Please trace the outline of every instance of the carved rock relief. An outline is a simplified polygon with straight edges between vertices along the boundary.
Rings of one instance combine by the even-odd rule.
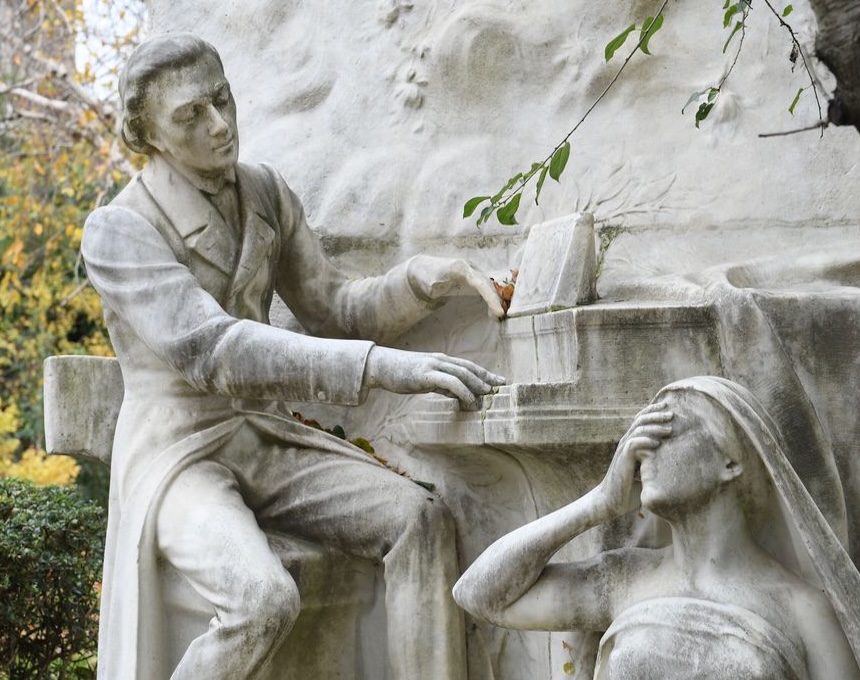
[[[226,3],[213,13],[207,3],[150,0],[153,30],[195,30],[218,45],[238,96],[243,158],[269,161],[279,167],[302,198],[314,225],[338,249],[355,249],[359,239],[385,245],[395,257],[477,235],[474,222],[461,220],[462,203],[471,196],[492,193],[512,174],[547,155],[609,83],[625,52],[606,65],[602,55],[607,40],[660,6],[655,2],[558,3],[552,0],[523,3],[512,0],[432,1],[389,0],[345,6],[294,1]],[[538,207],[526,192],[518,220],[525,226],[594,205],[597,223],[636,226],[676,225],[693,231],[728,222],[781,219],[793,223],[823,223],[860,214],[860,196],[850,190],[857,170],[843,131],[829,131],[823,141],[806,137],[759,140],[757,134],[807,123],[816,115],[812,98],[803,98],[792,118],[785,109],[805,76],[791,72],[786,34],[762,12],[753,15],[744,53],[710,120],[696,130],[690,112],[680,114],[688,95],[718,80],[732,55],[721,52],[725,36],[720,9],[670,2],[666,22],[652,44],[653,57],[636,56],[608,96],[574,138],[572,158],[562,183],[547,188]],[[808,42],[815,32],[807,6],[795,2],[795,26]],[[481,232],[482,238],[509,235],[511,230],[490,224]],[[670,184],[665,194],[654,185]]]

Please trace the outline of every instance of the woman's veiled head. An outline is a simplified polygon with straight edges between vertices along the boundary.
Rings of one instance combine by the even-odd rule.
[[[756,522],[772,499],[772,486],[756,447],[731,415],[718,401],[705,392],[697,389],[695,381],[686,381],[665,387],[654,400],[665,402],[668,409],[673,412],[671,435],[663,441],[653,454],[642,460],[641,467],[643,507],[661,516],[683,511],[687,508],[700,508],[718,496],[728,494],[736,498],[748,520]]]
[[[692,394],[700,407],[681,405],[692,413],[709,414],[700,425],[717,450],[734,452],[735,459],[744,465],[743,473],[735,481],[738,501],[743,508],[753,540],[781,566],[823,592],[829,601],[852,648],[855,658],[860,659],[860,609],[857,605],[857,595],[860,591],[860,573],[793,466],[784,440],[779,428],[758,399],[746,388],[734,382],[716,376],[701,376],[674,382],[659,392],[654,401],[671,400],[679,405],[683,400],[675,400],[676,393]]]

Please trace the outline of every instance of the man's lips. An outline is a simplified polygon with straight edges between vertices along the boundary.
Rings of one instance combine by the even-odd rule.
[[[234,137],[230,137],[229,139],[215,147],[212,149],[216,152],[222,152],[227,150],[233,146],[235,139]]]

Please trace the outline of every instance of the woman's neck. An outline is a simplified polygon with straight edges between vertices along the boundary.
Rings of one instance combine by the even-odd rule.
[[[716,574],[722,579],[739,570],[748,569],[751,561],[760,552],[749,531],[746,520],[737,498],[730,491],[718,495],[699,507],[689,508],[672,518],[666,518],[672,529],[673,541],[672,545],[674,566],[678,577],[691,588]]]

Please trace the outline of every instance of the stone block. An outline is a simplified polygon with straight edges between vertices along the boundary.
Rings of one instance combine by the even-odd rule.
[[[515,294],[507,316],[515,317],[568,308],[591,303],[596,300],[596,258],[593,228],[593,217],[587,213],[578,213],[533,226],[529,233],[520,267]]]
[[[123,397],[123,381],[118,361],[113,358],[75,355],[48,357],[44,362],[44,410],[46,450],[50,453],[82,456],[97,459],[109,465],[116,423]]]
[[[640,302],[599,304],[507,320],[503,335],[509,356],[510,384],[483,398],[478,411],[461,411],[450,400],[431,396],[419,398],[420,407],[410,423],[412,442],[427,448],[488,446],[537,450],[617,442],[634,416],[662,386],[680,378],[722,372],[714,313],[708,306]]]

